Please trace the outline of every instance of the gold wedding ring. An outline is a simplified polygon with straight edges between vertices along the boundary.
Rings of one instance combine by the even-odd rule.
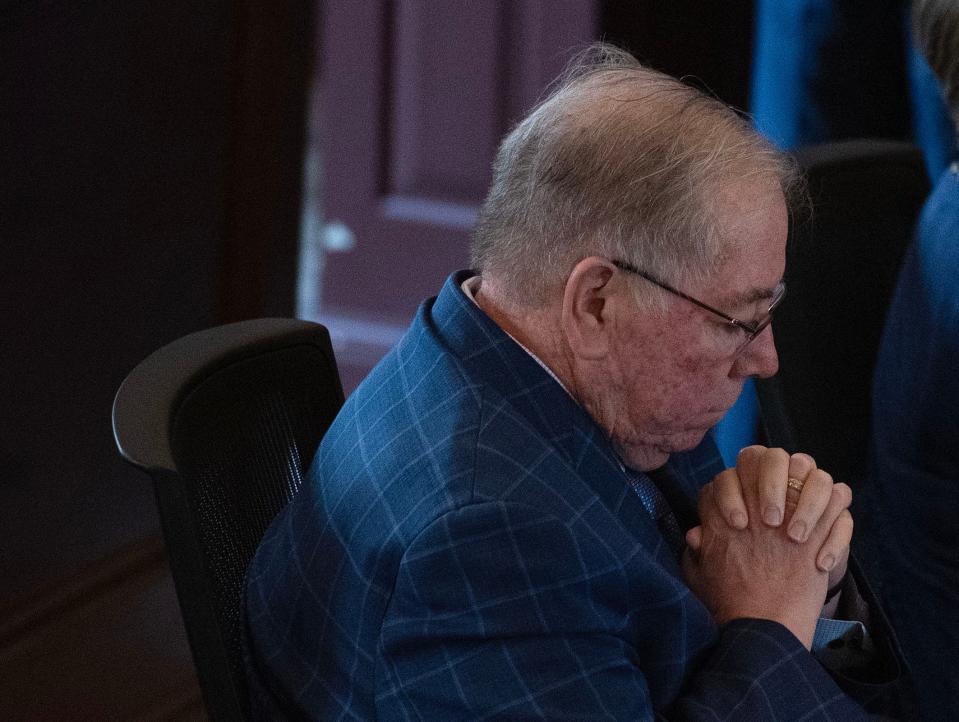
[[[795,478],[790,477],[787,481],[787,487],[793,489],[801,494],[805,482]]]

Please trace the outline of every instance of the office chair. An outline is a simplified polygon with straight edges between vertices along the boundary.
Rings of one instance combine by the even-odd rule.
[[[318,324],[289,319],[258,319],[218,327],[186,336],[154,352],[128,375],[117,392],[112,413],[114,436],[122,457],[152,476],[168,556],[207,711],[213,720],[241,720],[247,718],[246,686],[242,670],[241,605],[244,574],[267,525],[298,489],[319,442],[342,404],[343,394],[327,330]]]
[[[807,178],[811,207],[791,225],[786,275],[788,298],[777,312],[773,326],[781,367],[776,377],[756,382],[767,443],[794,451],[807,451],[838,481],[849,483],[855,491],[866,470],[870,426],[872,377],[881,332],[904,252],[911,239],[918,214],[930,188],[920,150],[909,144],[895,141],[855,140],[808,147],[795,154]]]

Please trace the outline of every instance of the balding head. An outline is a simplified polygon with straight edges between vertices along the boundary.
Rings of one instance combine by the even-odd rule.
[[[666,75],[642,66],[628,53],[599,44],[577,58],[549,96],[505,138],[494,165],[494,179],[474,236],[473,265],[506,301],[537,308],[557,297],[569,272],[581,258],[592,255],[620,258],[680,285],[705,277],[720,264],[730,248],[716,222],[716,200],[732,181],[773,179],[790,198],[798,180],[792,165],[753,131],[748,122],[722,103]]]

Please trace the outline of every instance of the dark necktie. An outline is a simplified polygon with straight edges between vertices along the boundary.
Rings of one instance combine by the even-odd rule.
[[[640,499],[643,505],[656,523],[661,533],[673,552],[675,558],[679,560],[685,545],[684,540],[678,522],[665,497],[648,474],[624,467],[631,487]]]

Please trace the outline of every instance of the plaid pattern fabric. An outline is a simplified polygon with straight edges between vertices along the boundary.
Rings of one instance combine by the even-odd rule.
[[[674,555],[635,493],[600,429],[525,352],[464,297],[454,275],[436,300],[425,303],[405,337],[351,396],[321,445],[303,489],[271,526],[250,569],[246,594],[250,684],[256,717],[370,720],[632,720],[675,715],[681,719],[855,720],[865,715],[784,627],[764,620],[738,620],[719,629],[683,582]],[[720,462],[710,440],[695,451],[674,457],[669,466],[677,486],[665,494],[683,526],[689,525],[697,489],[717,472]]]

